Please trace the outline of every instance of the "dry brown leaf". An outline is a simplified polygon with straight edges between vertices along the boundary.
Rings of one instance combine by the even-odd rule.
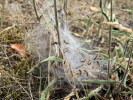
[[[101,9],[97,7],[90,6],[89,9],[94,12],[102,11],[101,10]]]
[[[10,44],[12,49],[13,49],[19,53],[21,54],[19,55],[23,55],[21,56],[26,57],[25,49],[23,45],[19,44]]]

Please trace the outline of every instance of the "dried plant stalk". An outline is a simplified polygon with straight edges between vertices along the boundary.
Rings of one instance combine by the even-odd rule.
[[[121,31],[122,31],[133,34],[133,30],[129,28],[127,28],[116,22],[102,22],[102,24],[112,26],[119,29]]]

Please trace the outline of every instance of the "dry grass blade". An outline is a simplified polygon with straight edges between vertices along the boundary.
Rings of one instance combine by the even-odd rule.
[[[87,83],[100,84],[116,84],[121,83],[119,81],[115,81],[107,80],[84,80],[86,81],[81,81]]]
[[[14,26],[8,27],[2,31],[0,33],[1,34],[15,27],[17,25],[12,25]]]
[[[125,27],[120,24],[116,22],[102,22],[102,24],[110,26],[112,26],[119,29],[121,31],[122,31],[133,34],[133,30]]]
[[[89,9],[94,12],[97,12],[102,10],[98,7],[96,7],[90,6]]]
[[[50,77],[51,65],[50,60],[48,63],[48,86],[50,83]],[[50,34],[50,44],[49,55],[50,58],[51,54],[51,47],[52,49],[51,45],[52,37],[51,39],[52,36]],[[48,92],[47,99],[48,100],[49,100],[50,92]]]

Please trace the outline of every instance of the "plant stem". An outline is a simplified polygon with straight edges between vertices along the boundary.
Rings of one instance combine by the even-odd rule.
[[[58,37],[58,43],[61,48],[60,38],[59,27],[58,22],[57,9],[56,0],[54,0],[54,8],[55,16],[56,28],[57,33]],[[59,55],[62,59],[60,48],[59,50]]]
[[[5,0],[2,0],[2,13],[0,21],[0,26],[2,26],[3,22],[4,15],[5,5]]]
[[[41,90],[42,86],[41,88],[42,76],[42,67],[40,67],[40,80],[39,89],[39,93],[41,93]],[[38,51],[39,61],[40,64],[40,55]],[[39,99],[41,96],[42,95],[39,95]]]
[[[131,13],[132,25],[132,30],[133,28],[133,0],[132,1],[131,5],[132,3],[131,9]]]
[[[51,65],[50,61],[48,61],[48,86],[50,83],[50,77]],[[49,54],[49,58],[51,55],[51,44],[52,36],[50,34],[50,43],[49,47],[50,45]],[[47,100],[49,100],[50,92],[48,90]]]
[[[111,48],[112,36],[112,26],[110,26],[109,35],[109,50],[108,51],[109,59],[111,59]],[[109,80],[109,76],[110,72],[111,61],[108,61],[108,75],[107,79]],[[111,2],[111,14],[110,21],[112,21],[112,0],[110,0]]]
[[[111,49],[112,35],[112,26],[110,26],[109,33],[109,41],[108,45],[109,43],[109,48],[108,52],[109,58],[107,59],[112,59],[111,58]],[[111,79],[110,78],[110,71],[111,65],[111,61],[109,60],[108,63],[108,73],[107,80]],[[110,92],[111,84],[109,84],[107,93],[106,97],[110,99],[110,97],[109,97],[111,90]],[[110,0],[111,4],[110,14],[111,12],[110,20],[112,23],[112,8],[113,4],[112,6],[112,0]]]
[[[36,4],[35,0],[33,0],[33,5],[36,16],[38,21],[40,21],[40,18],[37,11]]]
[[[102,13],[102,16],[101,16],[98,28],[98,33],[96,38],[98,39],[99,38],[99,34],[102,26],[102,24],[101,24],[104,19],[104,15]],[[104,4],[104,8],[105,8],[107,0],[105,0]],[[102,9],[102,8],[101,7],[101,9]]]

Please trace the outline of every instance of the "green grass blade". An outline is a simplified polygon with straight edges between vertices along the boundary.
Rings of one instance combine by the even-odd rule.
[[[41,65],[48,61],[55,60],[60,61],[58,62],[63,62],[63,60],[57,57],[53,56],[52,56],[50,57],[49,57],[42,61],[38,64],[36,64],[32,69],[31,67],[31,71],[30,69],[27,73],[32,73],[30,72],[36,71],[34,70],[40,67],[40,65]]]
[[[96,60],[92,61],[94,62],[100,61],[98,62],[106,61],[112,61],[112,59],[103,59],[101,60]]]
[[[108,56],[107,52],[101,51],[100,50],[100,54],[106,58],[108,58]]]
[[[41,94],[41,96],[40,100],[46,100],[46,97],[48,93],[49,90],[50,92],[50,89],[54,87],[54,85],[57,81],[57,79],[54,79],[47,87]]]
[[[97,11],[99,12],[95,12],[89,19],[87,23],[86,31],[84,35],[86,37],[89,29],[92,17],[97,14],[102,13],[101,11]]]
[[[119,9],[122,11],[130,13],[133,12],[129,9]]]
[[[125,78],[123,82],[124,87],[127,88],[126,81],[127,83],[127,78],[129,74],[129,70],[128,73],[127,73]]]
[[[97,88],[89,93],[88,96],[81,99],[78,100],[87,100],[93,96],[100,91],[103,87],[104,86],[101,86]]]
[[[127,91],[129,92],[124,91],[120,93],[126,94],[130,94],[133,95],[133,91]]]
[[[102,84],[116,84],[121,83],[119,81],[115,81],[107,80],[84,80],[86,81],[81,81],[87,83]]]
[[[114,35],[125,36],[130,38],[131,36],[131,34],[129,33],[124,32],[117,30],[112,30],[112,34]]]
[[[120,38],[116,37],[112,37],[112,39],[116,40],[117,42],[123,45],[124,45],[124,43]]]

